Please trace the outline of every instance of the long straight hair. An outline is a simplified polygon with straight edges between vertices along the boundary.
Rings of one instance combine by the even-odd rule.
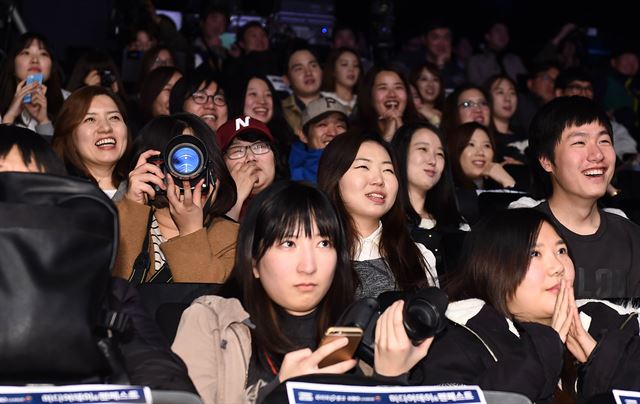
[[[340,215],[347,235],[347,245],[351,258],[355,257],[358,248],[359,236],[356,229],[355,221],[344,204],[339,186],[340,180],[352,165],[362,144],[366,142],[372,142],[381,145],[389,155],[393,164],[394,172],[398,173],[397,164],[389,144],[376,134],[362,134],[355,132],[347,132],[332,140],[325,149],[320,160],[318,170],[318,184],[321,189],[326,192]],[[390,210],[381,217],[382,227],[380,246],[380,254],[386,261],[394,275],[401,290],[411,290],[427,285],[426,270],[428,266],[418,248],[411,239],[408,231],[406,217],[401,201],[397,197]]]
[[[456,228],[465,221],[459,212],[449,161],[446,143],[441,131],[432,124],[425,122],[404,125],[398,129],[391,143],[399,170],[397,175],[400,186],[398,196],[401,200],[410,223],[416,225],[420,223],[421,217],[412,206],[409,196],[408,159],[409,147],[415,133],[422,128],[434,133],[441,141],[445,155],[445,165],[440,179],[427,193],[424,207],[436,220],[438,227],[446,226]]]
[[[49,118],[54,121],[64,101],[62,93],[62,81],[53,54],[52,49],[46,39],[41,35],[33,33],[26,33],[21,35],[6,56],[0,74],[0,115],[4,115],[8,109],[14,97],[18,82],[15,73],[15,59],[22,50],[28,48],[34,41],[43,49],[49,53],[51,60],[51,71],[48,80],[44,83],[47,87],[46,97]],[[20,115],[17,120],[21,121]]]
[[[275,183],[260,193],[252,202],[240,226],[237,242],[235,263],[229,283],[235,283],[239,287],[243,305],[256,327],[252,330],[254,351],[262,365],[268,369],[263,356],[256,353],[266,352],[270,354],[283,355],[293,350],[303,348],[295,345],[287,336],[279,321],[277,310],[279,307],[266,292],[259,279],[254,277],[253,268],[258,265],[269,249],[291,235],[312,237],[314,223],[321,236],[327,238],[337,253],[337,260],[332,283],[326,294],[317,306],[316,325],[316,341],[319,341],[327,327],[333,325],[354,297],[353,279],[345,237],[338,214],[325,194],[312,185],[286,180]]]
[[[487,135],[494,153],[495,160],[496,147],[494,138],[490,130],[486,127],[474,121],[465,123],[456,127],[448,135],[448,147],[451,164],[451,168],[455,185],[467,189],[477,189],[475,183],[468,177],[464,173],[460,163],[460,157],[467,146],[473,134],[477,130],[483,130]]]

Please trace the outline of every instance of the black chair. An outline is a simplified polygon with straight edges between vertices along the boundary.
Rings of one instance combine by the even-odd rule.
[[[138,286],[138,291],[145,306],[156,322],[163,333],[171,343],[175,337],[178,325],[183,311],[190,305],[192,301],[201,296],[216,294],[220,287],[220,284],[187,283],[146,283]]]

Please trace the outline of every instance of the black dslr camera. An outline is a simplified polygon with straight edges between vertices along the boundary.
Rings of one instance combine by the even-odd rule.
[[[148,162],[156,165],[162,170],[165,175],[165,185],[167,175],[171,176],[175,184],[184,192],[183,181],[188,181],[190,185],[192,191],[199,181],[204,178],[205,180],[202,186],[203,192],[208,191],[209,187],[215,186],[215,177],[212,171],[212,162],[209,160],[206,148],[202,141],[196,137],[191,135],[178,135],[169,142],[162,154],[148,159]],[[153,185],[157,195],[166,194],[158,185]]]
[[[100,78],[100,85],[103,87],[107,88],[111,88],[111,86],[116,80],[115,74],[109,69],[102,69],[98,71]]]
[[[414,345],[418,345],[426,339],[439,333],[446,327],[447,321],[445,314],[448,304],[448,297],[440,288],[430,287],[410,292],[386,292],[379,295],[377,299],[371,298],[363,298],[353,303],[347,308],[338,321],[337,325],[358,327],[364,330],[363,337],[354,355],[373,367],[374,361],[375,328],[377,320],[384,310],[396,301],[401,299],[405,301],[403,313],[403,325],[408,336]]]

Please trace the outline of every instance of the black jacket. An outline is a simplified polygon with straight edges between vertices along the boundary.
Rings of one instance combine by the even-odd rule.
[[[470,299],[450,304],[447,315],[451,321],[446,331],[435,339],[426,358],[416,367],[411,382],[422,384],[478,384],[482,389],[521,393],[536,403],[552,402],[563,365],[564,346],[556,331],[542,324],[511,322],[490,306],[477,299]],[[598,343],[587,362],[578,367],[578,402],[582,402],[595,395],[610,392],[612,388],[640,390],[640,356],[637,314],[606,302],[594,301],[578,301],[584,325]]]

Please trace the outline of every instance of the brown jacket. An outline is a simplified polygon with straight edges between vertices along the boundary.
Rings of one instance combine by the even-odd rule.
[[[174,282],[222,283],[228,278],[234,263],[237,236],[239,224],[222,218],[216,218],[208,228],[199,230],[189,235],[172,238],[161,245],[161,249],[164,254],[172,274]],[[125,198],[116,204],[120,223],[118,252],[113,275],[127,279],[130,277],[134,261],[139,254],[145,238],[151,236],[146,230],[150,207],[129,200]],[[149,239],[149,254],[153,258],[153,244]],[[153,275],[154,271],[149,269],[147,280]]]

